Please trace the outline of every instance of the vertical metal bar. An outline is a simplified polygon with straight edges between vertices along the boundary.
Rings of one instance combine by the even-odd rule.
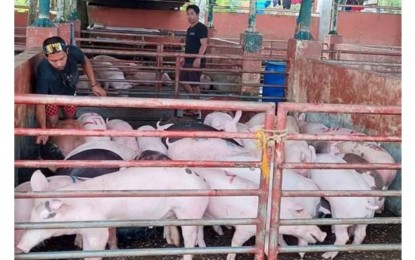
[[[66,20],[64,16],[64,0],[57,0],[57,11],[55,19],[52,21],[55,23],[62,23],[66,22]]]
[[[70,20],[73,21],[74,21],[78,19],[77,6],[77,0],[71,0],[71,9]]]
[[[331,13],[331,17],[330,30],[329,34],[337,34],[337,28],[338,10],[338,6],[339,0],[333,0],[333,4]]]
[[[284,161],[284,142],[276,143],[275,153],[276,158],[274,162],[274,172],[272,188],[271,213],[270,233],[269,246],[268,259],[278,259],[278,239],[279,231],[280,209],[281,194],[282,178],[283,168],[281,167]],[[281,103],[279,103],[277,111],[277,125],[276,130],[281,131],[285,129],[287,112],[286,110],[282,108]]]
[[[208,17],[207,27],[210,28],[214,28],[213,22],[213,18],[214,8],[216,0],[209,0]]]
[[[256,242],[257,252],[255,255],[255,260],[262,260],[264,259],[266,239],[266,232],[268,212],[268,203],[270,171],[270,167],[272,156],[272,150],[266,143],[261,145],[267,146],[267,153],[262,155],[263,166],[267,167],[267,169],[261,168],[261,172],[260,187],[261,192],[259,196],[258,207],[258,213],[257,217],[259,221],[256,231]],[[274,121],[274,111],[268,111],[265,118],[265,125],[264,129],[269,130],[273,129]]]
[[[175,76],[174,93],[174,98],[178,98],[179,96],[179,83],[180,69],[181,63],[180,65],[181,55],[178,55],[176,58]]]
[[[160,55],[163,51],[163,45],[162,43],[158,43],[157,46],[157,50],[156,65],[157,67],[161,67],[162,65],[162,58],[164,58]],[[156,72],[156,80],[161,80],[161,73],[160,69],[157,69]],[[161,91],[161,83],[156,83],[155,86],[156,92],[160,93]],[[159,98],[159,93],[158,96]]]
[[[32,26],[37,27],[55,27],[55,26],[50,19],[50,0],[40,0],[39,3],[39,12],[38,17],[34,22],[32,25]]]
[[[256,13],[257,9],[256,4],[256,0],[250,0],[249,16],[248,25],[247,31],[250,32],[255,32],[256,20]]]

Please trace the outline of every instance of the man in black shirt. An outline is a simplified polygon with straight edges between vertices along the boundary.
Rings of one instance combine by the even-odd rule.
[[[106,96],[106,92],[96,80],[91,63],[81,50],[74,46],[67,46],[62,38],[55,36],[46,39],[43,43],[43,48],[44,58],[37,67],[36,92],[38,94],[67,95],[75,95],[76,85],[79,80],[79,76],[77,64],[82,64],[85,73],[90,81],[92,92],[97,96]],[[58,120],[58,105],[36,105],[36,118],[39,125],[43,129],[56,127]],[[76,106],[62,106],[65,118],[71,119],[75,118],[77,109]],[[39,136],[35,139],[37,144],[44,144],[48,141],[48,136]]]
[[[208,29],[204,24],[199,22],[199,7],[195,5],[189,5],[186,10],[188,19],[190,26],[187,31],[185,47],[185,54],[197,54],[204,55],[206,52],[208,36]],[[181,59],[181,66],[184,68],[204,68],[206,65],[206,58],[193,58],[187,57]],[[191,81],[200,82],[201,71],[181,71],[180,76],[180,81]],[[186,92],[192,94],[200,94],[200,88],[198,84],[182,84]],[[195,111],[185,111],[185,114],[195,114]]]

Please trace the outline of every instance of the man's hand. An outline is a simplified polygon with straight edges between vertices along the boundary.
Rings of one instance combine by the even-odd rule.
[[[201,63],[201,59],[200,58],[196,58],[193,63],[193,68],[200,68]]]
[[[105,90],[101,87],[99,83],[96,83],[96,84],[92,86],[92,91],[95,96],[106,96],[107,94]]]
[[[37,136],[36,139],[36,144],[41,144],[45,145],[49,138],[48,136]]]

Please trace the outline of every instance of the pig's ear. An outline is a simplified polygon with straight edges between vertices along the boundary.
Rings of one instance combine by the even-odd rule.
[[[242,115],[242,111],[241,110],[237,110],[239,111],[236,111],[235,116],[232,121],[235,123],[239,122],[240,119]]]
[[[49,187],[49,184],[47,179],[42,173],[40,170],[36,170],[33,174],[30,181],[31,185],[32,191],[47,191]]]
[[[298,116],[298,121],[305,121],[306,114],[304,113],[300,113]]]
[[[53,200],[52,200],[50,205],[51,209],[56,210],[57,210],[63,205],[63,201],[61,200],[55,199]]]
[[[316,154],[315,147],[311,145],[309,145],[309,147],[311,154],[311,162],[314,162],[316,159]]]

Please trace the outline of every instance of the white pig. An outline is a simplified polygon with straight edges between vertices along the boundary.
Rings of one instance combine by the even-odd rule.
[[[360,175],[360,174],[353,170],[321,169],[312,169],[310,172],[310,178],[315,181],[315,182],[321,190],[330,190],[334,191],[345,190],[352,190],[371,191],[370,187]],[[372,197],[326,197],[330,204],[332,214],[333,218],[373,218],[375,213],[378,208],[376,205],[376,198]],[[345,245],[349,239],[348,228],[350,226],[354,226],[354,235],[353,244],[357,245],[362,243],[366,235],[366,229],[367,225],[363,224],[351,225],[343,224],[345,225],[334,225],[334,231],[336,238],[335,245]],[[327,154],[318,154],[315,163],[346,163],[345,161],[335,155]],[[322,255],[324,259],[334,258],[339,252],[327,252]]]
[[[78,117],[77,121],[78,121],[85,130],[91,130],[98,131],[107,130],[107,127],[103,117],[96,113],[92,112],[88,113],[84,113]],[[86,136],[85,138],[86,142],[95,141],[107,140],[111,140],[112,139],[108,136]]]
[[[95,198],[36,199],[31,215],[30,222],[78,221],[109,220],[165,219],[174,214],[179,219],[201,219],[208,205],[209,198],[203,197],[163,197]],[[192,190],[208,189],[207,184],[191,170],[186,168],[130,168],[104,175],[57,189],[62,191],[93,190]],[[51,237],[65,234],[62,230],[50,229],[33,229],[25,232],[17,246],[22,252],[28,252],[40,242]],[[83,236],[83,250],[104,250],[108,235],[108,228],[88,228],[76,230]],[[197,235],[197,226],[182,226],[182,232],[185,247],[190,248],[194,247]],[[31,184],[33,191],[47,191],[49,186],[47,180],[39,170],[32,175]],[[185,255],[183,260],[192,260],[192,255]],[[101,260],[101,257],[88,259]]]
[[[110,87],[118,90],[129,89],[133,86],[130,83],[126,82],[125,79],[123,72],[118,68],[114,67],[114,66],[111,62],[105,61],[101,61],[95,64],[107,66],[109,67],[105,68],[101,68],[97,69],[94,71],[97,78],[103,81],[103,86],[106,88]]]
[[[210,202],[205,215],[210,218],[254,218],[257,216],[258,204],[258,197],[252,196],[215,196],[210,198]],[[205,179],[211,189],[219,190],[222,189],[241,189],[246,190],[253,189],[257,189],[258,185],[239,177],[231,172],[214,169],[198,169],[193,170]],[[314,243],[318,241],[325,241],[326,233],[321,231],[316,225],[304,225],[302,226],[280,226],[279,231],[283,234],[292,235],[300,238],[310,243]],[[303,218],[307,219],[312,217],[306,211],[303,205],[296,202],[291,198],[282,198],[280,216],[284,219],[296,219]],[[233,247],[242,246],[244,242],[256,234],[256,226],[252,225],[236,225],[235,228],[236,229],[231,243]],[[204,245],[202,228],[199,228],[198,239],[199,246]],[[235,260],[236,254],[228,254],[227,260]]]
[[[150,150],[159,152],[163,154],[167,154],[167,149],[165,145],[162,142],[160,137],[137,137],[136,139],[141,151]],[[136,129],[139,131],[154,130],[156,129],[152,126],[148,125],[144,125]]]
[[[120,131],[129,130],[133,130],[132,126],[128,123],[125,121],[118,119],[108,120],[107,118],[106,123],[106,125],[108,130],[122,130]],[[114,136],[110,138],[114,141],[127,146],[134,150],[134,151],[139,152],[139,147],[135,137],[126,137],[128,136],[122,137],[118,136]]]

